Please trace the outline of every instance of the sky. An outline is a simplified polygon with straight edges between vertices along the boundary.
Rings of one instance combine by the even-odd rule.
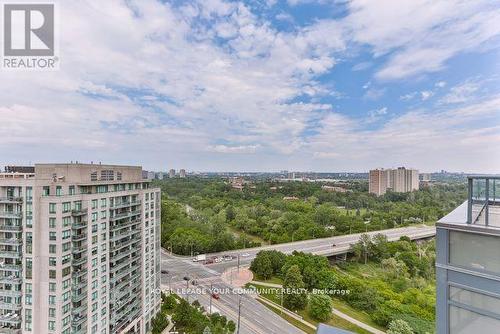
[[[379,0],[257,0],[249,1],[65,0],[58,3],[60,63],[58,71],[0,71],[0,165],[74,161],[140,165],[149,170],[186,169],[192,171],[366,171],[372,168],[406,166],[429,172],[441,170],[486,173],[500,173],[500,1],[421,0],[407,1]]]

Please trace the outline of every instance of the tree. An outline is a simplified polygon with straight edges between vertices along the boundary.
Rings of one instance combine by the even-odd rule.
[[[264,279],[268,279],[272,277],[273,271],[273,269],[271,261],[268,254],[260,254],[262,255],[256,257],[252,262],[250,268],[257,276]]]
[[[284,290],[283,302],[285,307],[292,310],[300,310],[304,309],[307,304],[307,297],[306,292],[304,288],[305,287],[299,267],[296,265],[292,265],[287,271],[285,277],[283,286]]]
[[[390,334],[414,334],[413,330],[407,322],[403,320],[399,319],[392,321],[389,325],[389,330],[385,333]]]
[[[308,312],[310,316],[320,321],[327,321],[331,317],[332,309],[332,302],[330,296],[325,295],[314,294],[310,296],[309,301]]]

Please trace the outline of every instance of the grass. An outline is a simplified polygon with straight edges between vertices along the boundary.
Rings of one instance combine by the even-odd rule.
[[[339,311],[349,316],[370,326],[378,329],[383,331],[387,330],[385,328],[378,325],[372,320],[369,314],[363,311],[357,310],[353,308],[349,305],[341,300],[333,297],[332,301],[333,307]]]
[[[325,324],[361,334],[371,334],[371,333],[355,325],[344,319],[332,314],[330,319]],[[279,305],[281,301],[281,298],[278,291],[268,287],[247,282],[246,287],[253,286],[258,289],[260,296],[265,298]],[[307,333],[316,333],[311,328],[303,324],[299,321],[285,314],[281,314],[278,309],[275,308],[263,303],[267,307],[284,318],[284,319]],[[363,316],[357,316],[353,313],[359,312],[352,309],[347,312],[343,310],[347,310],[347,306],[336,303],[334,299],[334,307],[341,311],[358,320],[366,323],[371,326],[374,324],[370,321],[364,321]],[[303,310],[296,313],[302,317],[306,321],[316,326],[320,323],[308,315],[307,310]],[[336,307],[336,305],[342,306],[342,309]],[[372,326],[381,329],[379,326]],[[370,317],[366,313],[366,317]]]
[[[282,279],[278,277],[274,276],[269,279],[263,279],[257,276],[255,276],[254,279],[254,281],[262,282],[264,283],[277,284],[282,285],[283,283]]]
[[[240,237],[242,235],[246,235],[244,236],[252,241],[252,242],[261,243],[261,245],[266,245],[269,243],[268,242],[261,238],[257,236],[251,234],[245,233],[237,229],[232,226],[227,226],[228,230],[236,237]]]

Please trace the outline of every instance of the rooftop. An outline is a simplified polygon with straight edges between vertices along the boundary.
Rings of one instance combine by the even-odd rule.
[[[500,176],[475,175],[468,177],[468,199],[454,210],[439,220],[438,225],[444,225],[472,229],[486,229],[500,233]]]

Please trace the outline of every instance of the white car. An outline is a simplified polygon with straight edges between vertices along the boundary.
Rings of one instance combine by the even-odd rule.
[[[240,255],[243,257],[247,257],[251,255],[248,253],[244,253]]]

